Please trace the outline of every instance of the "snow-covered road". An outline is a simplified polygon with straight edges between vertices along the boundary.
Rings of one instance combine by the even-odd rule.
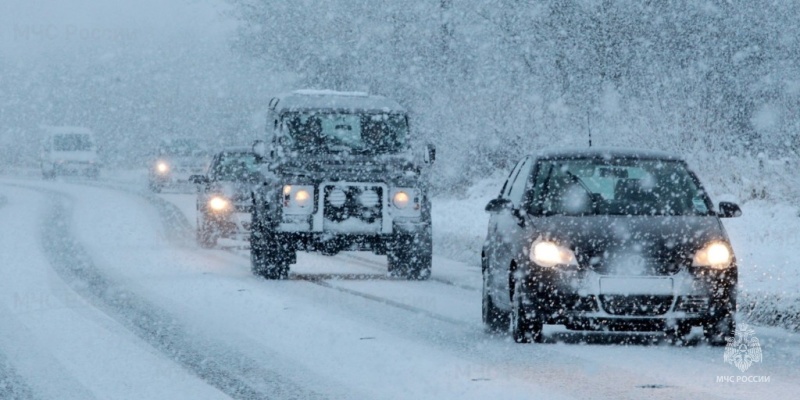
[[[330,257],[301,253],[288,281],[266,281],[250,274],[247,250],[233,246],[214,250],[199,249],[193,242],[193,196],[177,194],[151,195],[125,184],[0,179],[0,398],[86,399],[151,398],[189,399],[324,398],[366,399],[561,398],[693,398],[790,399],[800,392],[800,335],[775,328],[754,327],[765,358],[743,373],[723,361],[724,349],[695,344],[679,347],[667,344],[659,335],[581,334],[550,328],[545,345],[517,345],[507,336],[487,336],[480,325],[480,271],[475,267],[435,256],[431,281],[410,282],[386,278],[384,258],[360,253]],[[767,383],[719,383],[718,376],[769,376]]]

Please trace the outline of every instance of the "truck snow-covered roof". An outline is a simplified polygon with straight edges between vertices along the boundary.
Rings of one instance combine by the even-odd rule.
[[[406,109],[395,101],[379,95],[372,95],[362,92],[341,92],[329,90],[318,90],[304,89],[284,94],[272,99],[269,104],[270,108],[278,113],[308,110],[336,110],[399,113],[405,113]]]

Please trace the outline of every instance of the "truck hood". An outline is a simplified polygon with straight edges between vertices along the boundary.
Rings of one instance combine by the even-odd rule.
[[[419,175],[420,166],[414,163],[414,158],[407,154],[377,155],[331,154],[333,155],[315,155],[306,157],[300,156],[286,159],[280,166],[280,173],[287,175],[307,175],[324,180],[346,180],[363,181],[377,178],[386,179],[412,178]]]

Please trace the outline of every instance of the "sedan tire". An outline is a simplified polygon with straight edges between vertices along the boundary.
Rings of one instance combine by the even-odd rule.
[[[543,343],[543,324],[539,316],[535,313],[530,313],[529,309],[536,309],[529,304],[526,306],[523,301],[523,296],[518,286],[514,291],[511,316],[511,329],[513,338],[516,343],[529,343],[533,342],[538,343]]]

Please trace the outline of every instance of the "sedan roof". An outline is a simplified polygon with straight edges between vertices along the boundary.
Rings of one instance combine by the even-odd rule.
[[[564,159],[587,158],[616,159],[637,159],[664,160],[683,161],[683,158],[676,154],[667,152],[632,148],[595,147],[597,148],[568,148],[546,149],[532,155],[540,159]]]

